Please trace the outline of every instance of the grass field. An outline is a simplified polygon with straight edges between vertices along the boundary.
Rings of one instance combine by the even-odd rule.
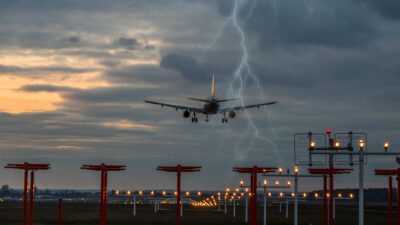
[[[155,214],[154,209],[152,205],[138,205],[137,210],[137,215],[133,217],[131,205],[108,205],[108,225],[169,225],[175,224],[175,211],[174,205],[162,205],[163,209]],[[226,225],[231,224],[235,225],[244,224],[244,211],[243,206],[238,206],[236,219],[232,217],[232,208],[228,206],[228,214],[226,215],[222,212],[217,212],[215,208],[194,208],[185,205],[182,220],[182,225]],[[92,203],[63,203],[63,224],[86,225],[92,225],[99,224],[99,205]],[[35,208],[34,225],[58,225],[58,205],[55,203],[35,203]],[[22,203],[3,203],[0,203],[0,225],[22,225]],[[317,205],[299,204],[299,225],[317,225],[322,224],[322,205]],[[358,219],[358,210],[356,205],[336,205],[336,214],[335,225],[353,225],[357,224]],[[365,213],[365,225],[376,225],[387,224],[387,210],[386,206],[367,206]],[[268,207],[268,224],[275,225],[293,224],[293,208],[289,206],[289,219],[285,219],[285,206],[282,204],[282,212],[279,212],[279,205],[273,205]],[[263,216],[262,207],[259,207],[258,216],[258,224],[262,224]],[[396,218],[397,214],[395,212],[394,217],[394,224],[397,222]]]

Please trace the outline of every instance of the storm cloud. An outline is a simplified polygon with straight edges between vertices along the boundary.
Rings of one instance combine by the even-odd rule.
[[[188,179],[188,189],[219,189],[236,184],[240,176],[231,174],[231,167],[256,165],[293,167],[293,134],[299,132],[320,132],[329,127],[337,131],[368,131],[369,149],[381,150],[382,141],[390,141],[392,146],[398,146],[400,98],[398,92],[400,81],[399,3],[395,0],[381,1],[364,0],[346,1],[322,1],[316,0],[294,1],[245,1],[238,11],[238,24],[244,33],[244,41],[231,19],[235,0],[195,1],[120,1],[116,3],[104,0],[96,1],[49,1],[38,4],[27,1],[0,1],[0,57],[2,61],[0,67],[1,99],[0,128],[1,164],[27,161],[52,163],[52,170],[42,176],[40,187],[57,188],[94,188],[97,184],[95,180],[88,180],[81,173],[79,166],[84,163],[116,163],[127,164],[128,172],[116,176],[112,188],[167,188],[175,185],[154,170],[160,164],[199,164],[205,169],[193,178]],[[248,112],[263,139],[256,139],[252,144],[252,131],[239,146],[244,156],[241,161],[236,158],[235,147],[249,126],[248,118],[241,112],[226,125],[221,125],[220,116],[211,117],[210,123],[205,123],[200,115],[199,124],[194,124],[182,117],[182,112],[143,103],[145,99],[195,107],[202,107],[197,102],[189,101],[187,97],[207,98],[210,94],[211,76],[215,73],[217,98],[227,98],[240,61],[244,56],[241,43],[245,44],[249,59],[248,64],[258,81],[251,80],[247,70],[241,91],[248,104],[277,99],[278,104],[259,110],[255,109]],[[381,160],[370,158],[366,173],[373,174],[372,168],[383,168],[395,161],[389,157]],[[20,188],[20,180],[13,174],[0,172],[2,179],[14,188]],[[354,187],[352,176],[347,176],[337,182],[338,187]],[[306,190],[316,189],[319,185],[310,181],[301,186]],[[368,177],[367,186],[375,186],[380,180]],[[58,175],[67,169],[72,172],[65,178]],[[261,98],[257,87],[263,88]],[[252,145],[249,151],[243,150]]]

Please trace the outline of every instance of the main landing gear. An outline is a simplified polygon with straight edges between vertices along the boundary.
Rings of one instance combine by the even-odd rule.
[[[224,117],[222,119],[222,123],[228,123],[228,119],[226,117],[226,113],[224,113]]]
[[[193,113],[192,123],[198,123],[198,118],[196,117],[196,113]]]

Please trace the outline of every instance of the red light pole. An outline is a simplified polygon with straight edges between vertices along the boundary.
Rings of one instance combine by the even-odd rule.
[[[392,211],[393,211],[392,206],[392,176],[397,176],[397,183],[398,187],[400,187],[400,168],[396,169],[378,170],[375,170],[375,175],[380,175],[389,176],[388,203],[388,210],[389,210],[388,214],[389,218],[388,217],[389,225],[391,225],[393,224],[393,220]],[[400,225],[400,188],[398,188],[397,189],[398,193],[397,194],[397,206],[398,204],[397,211],[398,217],[397,224]]]
[[[329,176],[329,206],[329,225],[333,225],[333,200],[334,196],[333,189],[334,185],[333,184],[333,175],[335,174],[339,174],[350,173],[353,169],[334,168],[332,164],[330,164],[329,168],[309,168],[308,170],[310,174],[317,174],[324,175],[324,183],[323,188],[324,186],[323,194],[324,192],[323,203],[323,211],[324,209],[323,216],[323,224],[326,225],[327,223],[327,176]]]
[[[176,172],[177,174],[177,204],[176,213],[177,211],[176,218],[176,224],[179,225],[181,224],[180,220],[181,214],[180,215],[181,200],[180,196],[181,197],[180,193],[181,189],[181,172],[196,172],[200,171],[201,167],[199,166],[182,166],[179,164],[176,166],[159,166],[157,169],[157,170],[169,172]]]
[[[254,166],[252,167],[234,167],[233,170],[234,172],[243,173],[250,173],[250,179],[251,177],[250,185],[251,183],[250,191],[251,195],[250,200],[250,225],[256,225],[257,221],[257,174],[259,173],[263,173],[276,172],[277,168],[267,167],[262,167]]]
[[[90,170],[101,171],[101,178],[100,199],[100,225],[106,225],[107,219],[107,172],[110,171],[121,171],[126,169],[126,165],[107,165],[103,163],[99,165],[84,165],[80,168],[83,169]]]
[[[33,216],[34,188],[34,171],[37,170],[46,170],[50,169],[50,165],[48,164],[31,164],[27,162],[24,162],[24,164],[8,164],[3,168],[18,169],[23,169],[24,171],[24,196],[23,217],[23,225],[27,225],[27,219],[28,197],[28,174],[30,170],[31,172],[30,195],[29,220],[29,225],[33,225]]]

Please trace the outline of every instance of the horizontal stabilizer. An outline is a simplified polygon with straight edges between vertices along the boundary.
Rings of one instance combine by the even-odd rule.
[[[216,101],[219,102],[224,102],[228,101],[239,100],[237,99],[223,99],[221,100]]]
[[[209,100],[203,99],[192,98],[188,98],[186,99],[192,100],[204,102],[209,102]]]

